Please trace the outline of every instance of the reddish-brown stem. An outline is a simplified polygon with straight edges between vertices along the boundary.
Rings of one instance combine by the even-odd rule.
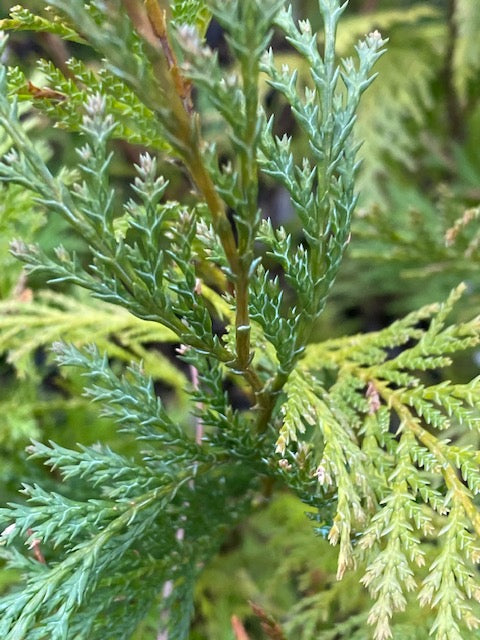
[[[40,547],[40,540],[35,538],[31,542],[29,547],[33,552],[35,558],[38,562],[42,564],[46,564],[46,561]],[[28,529],[27,533],[31,536],[31,535],[35,534],[32,529]]]
[[[232,630],[233,630],[235,636],[235,640],[251,640],[247,633],[243,624],[239,618],[234,614],[231,619]]]
[[[262,408],[264,415],[268,414],[267,399],[261,392],[264,385],[250,364],[250,326],[248,302],[248,265],[242,261],[231,224],[227,217],[224,202],[220,197],[210,174],[205,164],[203,155],[204,145],[201,137],[199,119],[190,107],[190,87],[181,74],[168,38],[165,7],[159,5],[157,0],[146,0],[145,7],[137,0],[123,0],[126,9],[136,29],[152,49],[152,64],[160,86],[167,99],[172,118],[170,125],[170,140],[182,159],[191,176],[193,181],[208,207],[212,217],[212,223],[221,243],[230,268],[231,276],[235,291],[236,309],[236,349],[235,358],[227,363],[231,368],[244,377],[256,395],[258,405]],[[153,107],[152,98],[148,98],[148,105]],[[251,172],[244,170],[245,177]]]

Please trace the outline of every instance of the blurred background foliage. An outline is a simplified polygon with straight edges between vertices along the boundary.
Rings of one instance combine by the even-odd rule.
[[[350,56],[357,38],[376,29],[389,38],[388,52],[376,66],[380,77],[365,94],[356,126],[358,140],[363,140],[359,203],[349,251],[319,329],[319,339],[352,332],[376,330],[418,305],[445,298],[450,289],[464,279],[469,291],[461,313],[470,316],[480,313],[480,151],[480,6],[478,0],[352,0],[338,35],[339,55]],[[81,396],[82,379],[75,371],[61,372],[52,365],[49,348],[58,339],[84,344],[95,341],[120,370],[129,360],[142,360],[172,412],[188,421],[184,389],[192,372],[173,363],[176,345],[168,331],[89,298],[74,289],[25,278],[20,264],[10,257],[7,244],[17,237],[47,249],[59,244],[85,258],[86,247],[66,229],[61,220],[40,209],[28,193],[15,186],[0,186],[0,501],[12,500],[22,482],[54,486],[60,479],[27,458],[25,449],[32,438],[66,445],[103,443],[128,456],[130,443]],[[263,505],[225,541],[221,556],[205,570],[197,591],[197,609],[191,636],[195,640],[239,638],[243,630],[252,640],[266,638],[305,640],[366,640],[370,635],[366,624],[367,596],[358,581],[361,572],[349,574],[340,584],[335,581],[336,551],[321,537],[311,536],[313,524],[304,514],[304,507],[286,493]],[[36,63],[39,57],[51,61],[68,77],[66,61],[73,55],[94,69],[96,63],[80,45],[66,43],[51,35],[11,34],[7,63],[20,66],[34,86],[42,87],[46,75]],[[52,127],[40,101],[22,103],[24,125],[54,167],[73,163],[76,134]],[[260,198],[265,213],[301,238],[285,194],[264,180]],[[113,168],[119,196],[124,195],[141,147],[118,141]],[[413,606],[408,617],[398,616],[393,636],[402,640],[427,638],[426,621]],[[295,137],[295,123],[274,92],[264,86],[267,108],[281,113],[282,129]],[[472,354],[456,365],[451,377],[459,382],[478,374],[480,354]],[[314,28],[319,28],[316,0],[296,0],[293,4],[298,17],[309,17]],[[227,67],[231,62],[219,27],[211,23],[207,37]],[[293,49],[273,39],[282,60],[306,76]],[[138,631],[137,638],[156,638],[157,609]],[[189,188],[168,165],[163,168],[178,192]],[[211,114],[204,114],[209,136],[223,136]],[[16,576],[0,569],[0,590],[7,589]],[[308,152],[308,141],[297,136],[294,143],[296,154]],[[5,2],[0,9],[0,18],[6,17],[14,3]],[[8,138],[0,138],[1,153],[8,151]],[[74,496],[81,486],[63,487]]]

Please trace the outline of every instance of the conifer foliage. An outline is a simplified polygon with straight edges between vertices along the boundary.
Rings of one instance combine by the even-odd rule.
[[[0,510],[2,555],[25,576],[23,585],[0,599],[0,634],[5,640],[130,638],[152,609],[156,610],[160,636],[176,640],[188,638],[196,579],[219,548],[227,532],[275,490],[287,488],[306,504],[318,532],[339,548],[338,579],[361,559],[367,562],[362,581],[372,597],[371,634],[376,640],[389,639],[391,617],[406,606],[406,592],[416,592],[421,606],[435,611],[432,633],[437,640],[458,640],[478,626],[480,517],[475,497],[480,490],[479,451],[462,443],[459,434],[477,431],[480,381],[432,383],[428,374],[449,366],[453,355],[480,343],[479,319],[448,325],[448,312],[461,296],[461,285],[445,303],[420,309],[382,331],[320,342],[316,328],[350,238],[350,225],[357,198],[355,190],[358,144],[353,135],[357,107],[386,43],[376,31],[357,44],[354,57],[338,61],[335,52],[336,27],[347,5],[335,0],[318,0],[324,34],[313,33],[309,21],[297,21],[281,0],[187,0],[181,2],[52,0],[40,3],[37,15],[19,6],[0,25],[5,30],[43,31],[89,47],[99,64],[71,59],[63,70],[40,61],[45,87],[35,87],[18,68],[3,66],[0,73],[0,123],[12,144],[0,163],[0,179],[33,192],[33,203],[49,216],[61,216],[90,246],[89,264],[61,246],[51,254],[17,240],[11,250],[34,272],[46,274],[51,282],[75,284],[141,319],[153,334],[179,343],[178,357],[191,371],[189,417],[185,418],[160,399],[140,360],[123,369],[103,334],[98,346],[81,347],[55,342],[57,364],[81,370],[87,395],[136,445],[130,458],[103,446],[70,448],[35,441],[28,453],[65,479],[65,491],[35,485],[22,487],[25,498]],[[55,173],[28,136],[18,114],[18,101],[26,99],[59,126],[80,135],[77,164]],[[258,196],[260,175],[287,191],[304,230],[301,241],[262,215]],[[143,145],[130,193],[123,203],[110,177],[116,139]],[[309,143],[309,157],[296,157],[293,144],[261,99],[264,79],[286,104]],[[293,69],[279,65],[269,46],[275,28],[299,54],[311,72],[305,87]],[[227,70],[202,39],[211,14],[224,29],[233,63]],[[178,202],[160,168],[166,156],[190,182],[194,190]],[[209,140],[208,116],[214,110],[226,132],[220,146]],[[249,408],[239,407],[226,392],[227,384],[240,389]],[[427,562],[422,543],[437,537],[435,560]],[[71,491],[68,479],[84,488],[85,499]]]

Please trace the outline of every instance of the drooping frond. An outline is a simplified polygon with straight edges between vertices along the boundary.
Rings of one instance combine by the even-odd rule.
[[[461,292],[459,287],[443,305],[432,305],[410,315],[379,332],[339,339],[310,346],[286,385],[288,397],[277,449],[294,469],[298,450],[309,442],[317,442],[310,465],[327,494],[333,490],[336,500],[336,514],[328,537],[333,543],[340,542],[339,573],[355,561],[356,553],[350,542],[352,534],[357,536],[357,547],[368,561],[363,580],[375,602],[368,621],[375,626],[375,638],[382,640],[390,637],[390,618],[394,612],[405,609],[408,591],[417,591],[422,606],[432,606],[437,613],[431,629],[437,638],[461,638],[461,624],[471,629],[478,627],[479,622],[468,600],[479,598],[474,568],[479,556],[480,519],[474,498],[480,492],[479,455],[477,450],[456,446],[450,435],[460,428],[478,432],[480,421],[477,398],[480,382],[478,378],[464,384],[429,383],[426,373],[450,366],[454,353],[475,347],[480,341],[480,324],[478,319],[455,325],[446,324],[447,316]],[[425,567],[423,581],[418,578],[418,568],[426,565],[421,540],[438,535],[440,552],[430,566]]]
[[[133,368],[121,379],[112,372],[107,361],[94,350],[78,351],[72,347],[57,345],[56,349],[62,365],[81,366],[88,381],[87,392],[121,428],[134,434],[141,444],[136,460],[127,459],[104,448],[90,447],[75,451],[52,444],[48,446],[36,443],[30,448],[31,455],[57,471],[66,479],[76,477],[90,486],[91,499],[81,501],[34,486],[24,486],[27,504],[13,504],[0,511],[0,520],[7,524],[1,536],[5,557],[11,567],[23,566],[23,561],[13,546],[16,540],[41,546],[43,554],[55,548],[59,560],[51,565],[38,563],[29,582],[22,591],[3,598],[0,604],[0,629],[7,638],[28,632],[40,637],[46,634],[57,640],[66,636],[103,638],[108,624],[109,637],[128,638],[156,599],[169,611],[164,622],[176,639],[185,638],[189,628],[192,581],[201,566],[202,558],[208,558],[221,541],[223,528],[236,520],[245,507],[245,499],[255,478],[245,473],[241,481],[235,467],[222,467],[208,447],[200,447],[191,434],[171,420],[154,392],[152,381],[139,369]],[[238,495],[232,494],[232,481],[239,489]],[[49,604],[40,611],[38,603],[46,600]],[[143,598],[135,597],[140,588]],[[172,464],[182,458],[182,465]]]
[[[403,284],[410,297],[410,305],[424,303],[425,291],[417,285],[428,277],[430,297],[435,293],[442,296],[461,279],[471,283],[471,293],[475,295],[478,265],[480,258],[480,232],[478,228],[479,206],[466,207],[446,189],[435,205],[422,198],[416,206],[402,208],[400,204],[392,207],[374,206],[363,209],[354,221],[354,232],[356,240],[352,247],[353,266],[361,270],[367,282],[380,293],[397,291]],[[371,268],[375,264],[378,270],[375,275]]]
[[[166,343],[177,340],[175,334],[155,323],[138,319],[126,311],[108,304],[86,299],[82,300],[47,290],[39,294],[31,301],[7,300],[0,302],[0,350],[8,353],[8,358],[22,377],[26,374],[31,363],[31,359],[38,347],[49,348],[52,343],[61,340],[73,343],[78,346],[94,343],[111,357],[130,362],[133,358],[143,361],[143,365],[150,374],[161,379],[177,388],[182,388],[186,383],[184,376],[160,353],[146,348],[148,343]]]

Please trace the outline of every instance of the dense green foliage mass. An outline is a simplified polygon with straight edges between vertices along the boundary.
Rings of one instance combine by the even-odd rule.
[[[480,322],[473,309],[477,299],[479,164],[472,141],[480,126],[478,31],[480,14],[476,1],[382,3],[299,2],[290,8],[283,0],[49,0],[12,7],[0,28],[13,34],[1,36],[0,133],[0,338],[2,382],[0,552],[0,633],[5,640],[152,638],[170,640],[218,638],[296,640],[474,639],[480,626],[479,383],[474,357],[480,341]],[[47,58],[15,65],[25,42],[43,48]]]

